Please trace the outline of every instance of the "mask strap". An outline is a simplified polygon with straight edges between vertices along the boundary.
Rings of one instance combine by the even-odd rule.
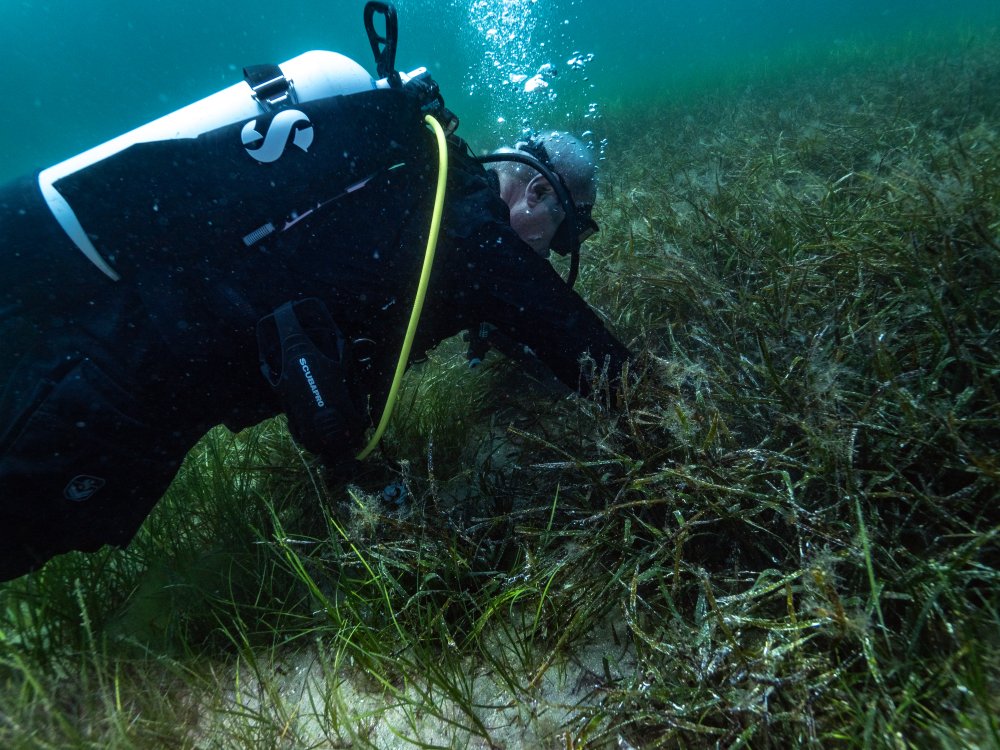
[[[519,151],[514,151],[475,157],[480,164],[512,161],[524,164],[540,172],[551,185],[564,211],[565,216],[564,221],[571,220],[575,221],[576,207],[568,190],[563,182],[555,172],[536,157],[527,152]],[[573,237],[570,252],[571,260],[569,273],[565,281],[572,288],[578,275],[580,242],[578,237]]]

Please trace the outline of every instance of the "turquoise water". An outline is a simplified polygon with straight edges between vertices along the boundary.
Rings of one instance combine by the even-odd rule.
[[[1000,22],[1000,4],[994,0],[958,0],[946,4],[927,0],[853,0],[837,3],[814,0],[706,0],[696,3],[673,0],[639,0],[622,4],[599,0],[399,0],[400,44],[396,65],[403,70],[426,64],[439,80],[448,103],[463,119],[462,133],[483,149],[515,136],[526,125],[588,127],[601,137],[601,114],[643,105],[651,99],[682,96],[740,71],[786,65],[809,65],[842,48],[909,38],[920,44],[929,32],[993,33]],[[5,53],[5,93],[0,120],[0,180],[48,165],[240,80],[242,65],[285,60],[309,48],[340,50],[372,70],[373,66],[362,23],[362,0],[293,0],[283,3],[176,0],[157,6],[117,0],[0,0],[0,47]],[[546,63],[556,68],[556,76],[544,76]]]

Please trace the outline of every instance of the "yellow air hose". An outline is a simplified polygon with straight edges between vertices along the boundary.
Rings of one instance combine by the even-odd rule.
[[[359,461],[365,459],[376,447],[388,426],[412,347],[427,291],[440,229],[443,210],[448,166],[447,145],[444,130],[437,120],[427,114],[424,119],[435,132],[439,150],[439,167],[435,201],[423,265],[411,314],[391,386],[380,421],[369,443],[356,457]]]

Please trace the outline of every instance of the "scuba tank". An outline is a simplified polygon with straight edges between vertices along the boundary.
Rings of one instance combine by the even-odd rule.
[[[56,220],[76,246],[110,279],[119,280],[119,274],[96,249],[70,203],[56,185],[59,181],[118,154],[136,144],[194,138],[221,127],[271,113],[283,107],[329,97],[354,93],[375,88],[377,84],[361,65],[341,54],[327,51],[309,51],[278,65],[259,65],[245,68],[243,81],[41,171],[37,179],[42,195]],[[243,130],[243,141],[249,152],[256,144],[259,160],[264,161],[286,145],[272,139],[270,143],[250,127]],[[307,149],[311,138],[310,128],[299,125],[293,116],[284,119],[288,137],[301,148]]]
[[[247,155],[261,163],[275,162],[291,145],[307,153],[315,138],[310,119],[295,106],[376,89],[404,89],[423,100],[423,111],[438,115],[452,133],[457,126],[457,118],[445,109],[438,88],[423,66],[405,74],[394,70],[397,30],[395,9],[388,3],[370,2],[365,7],[365,24],[381,78],[376,80],[358,63],[337,52],[317,50],[306,52],[280,64],[253,65],[243,69],[245,80],[41,171],[37,178],[41,194],[55,219],[78,249],[107,277],[115,282],[122,278],[114,266],[94,244],[74,207],[74,199],[60,183],[73,190],[72,182],[81,180],[81,173],[104,164],[131,147],[191,141],[247,120],[239,135]],[[386,15],[386,33],[383,37],[375,31],[374,16],[377,12]],[[249,245],[255,239],[251,232]]]

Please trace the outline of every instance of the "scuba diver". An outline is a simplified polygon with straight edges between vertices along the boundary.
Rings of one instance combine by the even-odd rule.
[[[211,428],[221,423],[235,432],[284,411],[295,440],[333,466],[370,454],[388,419],[399,377],[413,357],[465,329],[495,330],[529,348],[569,387],[586,395],[594,372],[615,379],[631,355],[572,288],[581,242],[592,232],[593,168],[575,138],[553,132],[488,157],[476,157],[453,132],[458,123],[424,68],[406,74],[395,71],[396,20],[392,5],[372,2],[365,7],[365,24],[378,67],[378,81],[346,56],[312,51],[279,65],[246,67],[244,81],[50,168],[0,187],[0,365],[0,581],[23,575],[63,552],[127,544],[174,477],[186,453]],[[551,248],[572,258],[568,285],[542,255]],[[375,32],[374,15],[384,16],[386,33]]]

